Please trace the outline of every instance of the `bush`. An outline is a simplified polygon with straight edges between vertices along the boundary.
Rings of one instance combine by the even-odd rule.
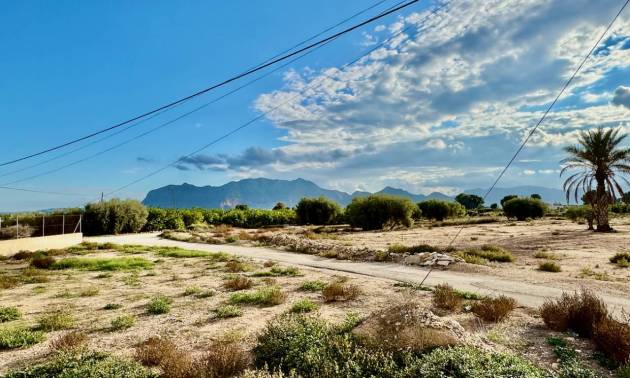
[[[56,261],[54,257],[48,256],[40,255],[33,258],[30,263],[30,266],[40,269],[49,269]]]
[[[157,295],[151,299],[147,305],[147,311],[151,314],[157,315],[160,314],[165,314],[170,312],[171,308],[172,300],[164,295]]]
[[[50,348],[57,352],[66,352],[75,351],[81,349],[86,345],[88,341],[88,337],[86,333],[82,331],[72,331],[64,334],[51,341]]]
[[[221,318],[221,319],[225,318],[238,317],[242,315],[243,314],[243,310],[239,307],[234,305],[223,305],[221,306],[220,306],[214,311],[217,318]]]
[[[183,230],[185,228],[185,224],[182,215],[178,210],[174,209],[148,208],[148,214],[147,221],[144,227],[145,231],[179,230]]]
[[[17,307],[13,307],[13,306],[10,307],[0,306],[0,323],[2,323],[20,319],[21,317],[21,313]]]
[[[320,291],[326,287],[327,283],[323,281],[313,280],[315,281],[305,281],[299,286],[298,290],[302,291],[306,291],[315,292]]]
[[[135,346],[135,359],[137,360],[146,366],[158,366],[165,358],[168,354],[177,349],[177,347],[170,339],[153,336]]]
[[[508,262],[512,262],[515,260],[513,254],[509,251],[499,246],[491,245],[484,245],[480,248],[470,249],[460,251],[456,254],[467,262],[472,263],[479,263],[484,264],[488,262],[488,261],[505,263]]]
[[[251,363],[251,357],[247,350],[240,346],[237,340],[231,340],[219,340],[211,344],[207,351],[205,351],[195,363],[194,369],[198,373],[192,376],[207,377],[234,377],[247,368]]]
[[[421,213],[424,218],[436,220],[441,221],[448,218],[462,216],[466,214],[466,210],[461,204],[457,203],[438,200],[426,200],[428,201],[419,202],[417,205],[421,211]]]
[[[623,253],[618,253],[614,255],[614,256],[610,258],[610,262],[619,266],[623,268],[630,267],[630,253],[626,252],[621,252]]]
[[[336,281],[329,284],[323,288],[322,293],[325,302],[343,301],[354,300],[359,296],[361,292],[358,286],[351,284],[343,282]]]
[[[318,307],[316,303],[307,298],[305,298],[297,301],[293,304],[290,311],[293,313],[306,313],[311,312],[317,309]]]
[[[483,206],[484,202],[483,198],[474,194],[460,193],[455,198],[456,202],[457,202],[463,206],[468,210],[477,209]]]
[[[595,324],[592,337],[598,349],[602,351],[605,355],[614,360],[621,365],[630,361],[630,325],[618,321],[609,316],[608,316]]]
[[[387,251],[390,253],[405,254],[403,253],[414,254],[426,252],[438,252],[442,250],[437,247],[426,244],[421,244],[417,245],[407,246],[399,244],[393,244],[389,246]]]
[[[91,203],[86,205],[83,219],[83,232],[87,235],[98,235],[109,234],[132,233],[139,232],[147,222],[148,212],[145,206],[138,201],[134,200],[125,200],[113,199],[105,202]]]
[[[29,329],[24,327],[12,326],[2,326],[0,329],[0,351],[27,347],[38,343],[44,340],[43,332]]]
[[[608,311],[605,303],[588,290],[584,290],[579,293],[569,294],[564,292],[559,300],[548,300],[541,306],[540,311],[543,320],[547,327],[553,330],[563,332],[569,330],[576,332],[579,336],[591,338],[595,324],[605,319],[608,315]]]
[[[546,205],[541,200],[530,198],[513,198],[503,204],[503,208],[505,215],[509,218],[515,218],[520,221],[525,220],[529,218],[534,219],[543,217],[547,210]]]
[[[554,262],[548,261],[549,262],[544,262],[539,264],[538,270],[546,272],[560,272],[562,267],[558,264]]]
[[[12,226],[4,227],[0,228],[0,240],[12,239],[21,238],[27,238],[32,236],[35,232],[34,228],[27,224],[22,224],[22,220],[21,218],[19,227],[17,226]]]
[[[111,330],[122,330],[130,328],[136,323],[136,317],[133,315],[122,315],[115,318],[111,321]]]
[[[589,217],[594,217],[592,207],[589,205],[583,205],[579,206],[568,206],[565,211],[564,214],[565,217],[573,221],[578,221],[587,219]]]
[[[147,378],[156,377],[155,374],[147,370],[137,363],[133,361],[98,352],[90,352],[82,354],[60,354],[52,359],[40,364],[28,367],[23,370],[13,370],[6,374],[3,378],[37,378],[46,377],[83,378],[117,378],[121,377],[130,378]]]
[[[410,200],[405,198],[386,195],[371,195],[367,197],[355,197],[345,210],[346,217],[352,227],[359,227],[365,230],[376,230],[399,225],[409,227],[413,224],[412,215],[414,209],[414,205]]]
[[[462,298],[450,285],[446,284],[441,284],[436,286],[433,292],[433,305],[440,309],[451,311],[457,311],[461,308],[462,304]]]
[[[302,198],[296,206],[296,216],[298,224],[305,225],[311,224],[320,225],[324,225],[333,224],[339,217],[342,213],[341,207],[335,202],[323,197],[317,198]]]
[[[476,302],[472,306],[471,311],[477,316],[485,321],[498,322],[506,319],[509,315],[516,307],[516,300],[502,295],[496,298],[484,298]]]

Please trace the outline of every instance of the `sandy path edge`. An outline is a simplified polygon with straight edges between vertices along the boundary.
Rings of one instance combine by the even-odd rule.
[[[188,249],[215,252],[223,251],[232,254],[260,260],[270,260],[293,265],[339,272],[343,272],[387,279],[395,281],[420,282],[428,270],[419,267],[388,263],[364,262],[356,262],[324,258],[317,256],[288,252],[270,248],[229,245],[216,245],[175,241],[160,238],[157,233],[143,233],[111,236],[91,237],[86,237],[85,240],[99,243],[110,242],[120,244],[131,244],[153,246],[174,246]],[[432,272],[425,284],[432,286],[446,282],[457,289],[495,295],[504,294],[515,298],[522,305],[533,307],[539,306],[548,298],[558,298],[564,290],[547,284],[538,285],[481,274],[463,273],[437,270]],[[597,293],[610,307],[614,313],[623,310],[630,311],[630,296],[617,296],[601,293]]]

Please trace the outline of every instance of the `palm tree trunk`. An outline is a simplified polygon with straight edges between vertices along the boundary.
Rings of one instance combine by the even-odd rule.
[[[608,195],[605,188],[605,181],[598,179],[595,204],[594,208],[595,216],[597,223],[597,232],[608,232],[613,231],[609,224],[608,211],[609,200]]]

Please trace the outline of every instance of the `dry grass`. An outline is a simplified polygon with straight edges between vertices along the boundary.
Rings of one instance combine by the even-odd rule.
[[[33,258],[30,263],[30,266],[40,269],[49,269],[56,261],[54,257],[48,256],[40,256]]]
[[[88,335],[83,331],[77,330],[75,331],[71,331],[64,334],[51,341],[50,347],[53,351],[60,352],[65,352],[76,351],[81,349],[85,347],[89,339]]]
[[[170,339],[153,336],[143,342],[136,345],[135,348],[135,358],[145,366],[157,366],[173,351],[177,349],[177,347]]]
[[[248,351],[235,340],[219,340],[211,345],[195,362],[195,368],[199,377],[209,377],[213,378],[232,377],[236,376],[243,371],[250,365],[252,360]]]
[[[547,262],[540,263],[538,267],[538,271],[551,272],[556,273],[561,271],[562,270],[560,265],[554,262],[550,261],[545,261]]]
[[[540,311],[541,316],[547,327],[553,330],[563,332],[568,330],[572,330],[582,337],[592,337],[594,325],[604,319],[608,316],[608,311],[605,303],[588,290],[584,290],[579,293],[569,294],[564,292],[559,300],[548,300],[541,306]]]
[[[337,281],[329,284],[323,288],[322,293],[325,302],[345,301],[352,300],[356,299],[361,293],[359,287],[353,284]]]
[[[506,296],[501,295],[501,296],[494,298],[486,297],[473,304],[471,310],[474,314],[485,321],[495,322],[504,321],[516,307],[516,300]]]
[[[74,315],[70,311],[66,310],[57,310],[50,313],[40,316],[38,320],[38,324],[37,328],[44,331],[53,331],[67,329],[74,327],[76,322]]]
[[[243,262],[236,260],[229,260],[225,265],[226,272],[227,271],[233,273],[244,272],[248,271],[252,268],[249,265]]]
[[[252,280],[244,276],[239,276],[226,280],[223,284],[224,288],[234,291],[243,290],[251,288],[255,284]]]
[[[458,311],[461,307],[463,302],[461,297],[450,285],[446,284],[441,284],[436,286],[433,292],[433,305],[437,308],[444,310],[453,311]]]

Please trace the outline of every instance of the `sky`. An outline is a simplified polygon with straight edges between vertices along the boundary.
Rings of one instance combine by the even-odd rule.
[[[49,194],[0,189],[0,211],[31,210],[81,205],[105,196],[142,199],[149,190],[168,184],[220,185],[232,180],[253,177],[287,179],[304,178],[330,189],[377,191],[388,185],[418,193],[441,192],[448,194],[490,185],[624,2],[618,0],[456,0],[452,1],[423,1],[342,37],[285,66],[263,72],[204,95],[150,119],[33,159],[0,168],[0,186],[59,193]],[[368,7],[374,7],[343,26],[349,26],[396,4],[396,0],[308,1],[271,0],[264,2],[237,0],[227,2],[111,1],[3,2],[0,6],[0,161],[7,161],[102,129],[219,82],[257,64]],[[600,126],[630,130],[630,12],[627,8],[498,186],[536,185],[560,189],[559,169],[564,147],[575,142],[580,131]],[[248,126],[200,151],[203,146],[243,125]],[[256,78],[256,82],[221,99],[216,99]],[[181,116],[199,107],[203,108],[187,116]]]

